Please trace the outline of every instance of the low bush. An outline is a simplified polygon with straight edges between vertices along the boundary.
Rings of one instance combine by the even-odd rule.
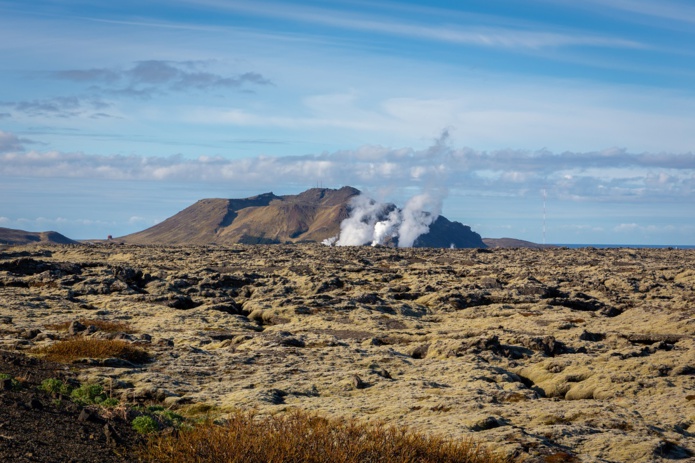
[[[149,354],[144,350],[122,340],[113,340],[86,338],[76,338],[56,342],[52,345],[34,350],[34,352],[42,356],[48,360],[56,362],[71,362],[78,359],[87,358],[117,358],[129,361],[135,363],[143,363],[149,360]]]
[[[142,451],[142,458],[151,462],[173,463],[182,461],[240,463],[288,463],[293,462],[316,463],[360,463],[365,462],[398,463],[497,463],[508,460],[469,440],[452,441],[416,433],[406,428],[400,428],[383,425],[326,419],[300,412],[292,413],[288,415],[259,418],[252,413],[236,412],[222,426],[209,422],[169,435],[154,435]]]
[[[150,434],[156,432],[159,428],[157,420],[153,417],[149,415],[142,415],[135,418],[132,422],[132,426],[134,430],[141,434]]]
[[[43,380],[38,388],[54,396],[69,395],[72,390],[70,386],[62,381],[58,379],[54,378],[50,378]]]
[[[10,380],[10,389],[16,391],[21,389],[21,383],[15,378],[12,375],[4,373],[0,373],[0,380]]]
[[[80,405],[85,405],[100,404],[106,400],[107,400],[107,396],[101,385],[95,384],[84,384],[73,390],[70,395],[74,402]]]

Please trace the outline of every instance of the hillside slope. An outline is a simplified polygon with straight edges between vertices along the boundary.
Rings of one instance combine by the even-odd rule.
[[[338,236],[341,231],[341,223],[349,216],[351,199],[361,194],[359,190],[347,186],[339,189],[313,188],[296,195],[276,196],[271,192],[244,199],[203,199],[151,228],[116,239],[131,244],[183,245],[232,244],[270,244],[312,242],[320,242]],[[415,243],[415,247],[486,247],[479,235],[458,222],[452,222],[440,216],[430,227],[430,232],[419,237]]]
[[[77,242],[61,234],[54,231],[38,232],[32,232],[21,230],[0,227],[0,244],[5,245],[23,245],[36,243],[40,243],[44,244],[48,243],[57,244],[77,244]]]

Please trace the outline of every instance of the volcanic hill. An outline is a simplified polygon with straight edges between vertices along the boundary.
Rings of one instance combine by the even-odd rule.
[[[23,245],[36,243],[49,244],[77,244],[77,242],[68,238],[61,234],[54,231],[38,232],[32,232],[21,230],[0,227],[0,245]]]
[[[338,189],[313,188],[296,195],[276,196],[272,192],[242,199],[203,199],[151,228],[119,238],[118,241],[133,244],[186,245],[225,244],[270,244],[312,242],[321,242],[339,235],[341,222],[350,215],[350,200],[362,193],[357,189],[347,186]],[[434,247],[483,248],[487,247],[480,236],[468,227],[458,222],[452,222],[441,216],[431,224],[429,233],[420,236],[415,242],[415,247]]]

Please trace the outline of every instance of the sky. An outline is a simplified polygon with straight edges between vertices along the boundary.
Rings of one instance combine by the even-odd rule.
[[[377,200],[404,204],[410,197],[435,189],[442,199],[441,214],[468,225],[484,237],[512,237],[536,242],[563,243],[695,245],[695,4],[690,0],[571,0],[369,1],[159,0],[106,2],[94,0],[0,0],[0,226],[33,231],[55,230],[77,240],[120,236],[150,227],[205,197],[239,198],[267,192],[293,195],[312,187],[354,186]]]

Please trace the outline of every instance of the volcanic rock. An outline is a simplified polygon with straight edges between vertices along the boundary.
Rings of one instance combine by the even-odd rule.
[[[70,321],[96,319],[128,324],[133,331],[122,338],[145,347],[153,360],[144,365],[118,364],[109,359],[70,365],[82,383],[97,382],[113,389],[113,396],[147,404],[154,400],[175,408],[193,404],[214,407],[222,416],[240,408],[271,414],[300,409],[328,416],[381,421],[455,439],[474,438],[527,461],[663,462],[692,459],[695,441],[695,251],[667,249],[478,249],[335,247],[307,243],[289,245],[171,246],[110,245],[78,246],[20,247],[11,255],[0,254],[0,280],[19,283],[0,287],[0,333],[0,349],[31,352],[60,341]],[[117,281],[138,291],[108,289]],[[26,396],[17,405],[32,416],[41,410],[26,409]],[[99,439],[108,447],[103,424],[97,425]],[[113,276],[117,266],[133,269],[119,273],[126,281]],[[46,410],[52,410],[53,402],[39,398]],[[42,332],[34,338],[23,337],[34,329]],[[80,273],[58,272],[62,269],[80,269]]]

